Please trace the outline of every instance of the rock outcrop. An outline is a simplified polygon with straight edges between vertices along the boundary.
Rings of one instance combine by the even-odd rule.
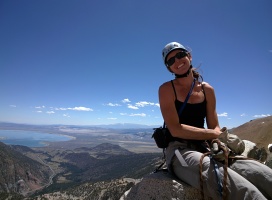
[[[245,151],[241,154],[246,157],[256,159],[254,160],[259,160],[259,161],[264,163],[267,159],[268,154],[267,153],[266,149],[264,147],[260,148],[257,147],[256,144],[248,140],[243,140],[245,144]]]
[[[202,199],[201,195],[200,190],[196,189],[191,186],[177,179],[167,172],[159,171],[160,172],[150,174],[146,176],[138,183],[125,193],[119,200],[141,200],[146,199],[167,200],[194,200]],[[208,197],[204,199],[209,199]]]

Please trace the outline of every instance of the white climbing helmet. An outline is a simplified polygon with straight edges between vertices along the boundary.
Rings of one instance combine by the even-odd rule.
[[[176,49],[182,49],[186,51],[188,50],[184,47],[184,46],[177,42],[170,42],[172,43],[168,43],[163,49],[162,52],[162,56],[165,66],[166,64],[166,58],[169,53]]]

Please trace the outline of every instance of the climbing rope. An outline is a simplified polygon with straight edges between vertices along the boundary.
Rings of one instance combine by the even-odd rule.
[[[229,151],[227,147],[220,142],[220,140],[216,139],[212,141],[212,144],[216,143],[218,146],[218,150],[222,150],[224,154],[224,163],[223,167],[224,171],[223,178],[223,185],[221,182],[220,175],[217,164],[214,160],[212,152],[210,151],[203,154],[202,155],[200,159],[200,166],[199,170],[200,176],[200,186],[202,199],[204,199],[204,195],[203,184],[204,182],[202,174],[203,169],[202,165],[204,157],[209,156],[210,158],[213,162],[215,170],[216,175],[218,182],[219,191],[221,195],[223,200],[226,200],[227,198],[227,178],[228,174],[227,170],[228,166],[228,159]]]
[[[204,192],[203,187],[204,179],[203,181],[202,170],[203,172],[202,168],[202,164],[204,157],[210,155],[211,153],[212,152],[208,152],[203,154],[202,155],[200,159],[200,165],[199,169],[200,179],[200,186],[202,199],[204,199]]]

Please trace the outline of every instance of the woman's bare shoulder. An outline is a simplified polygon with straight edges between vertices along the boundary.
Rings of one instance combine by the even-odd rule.
[[[206,89],[209,90],[214,90],[214,89],[210,84],[206,82],[202,82],[202,84],[205,89],[206,91]]]
[[[214,89],[210,84],[206,82],[202,82],[203,88],[206,95],[208,96],[212,95],[212,96],[216,95],[213,93],[215,93]]]
[[[159,88],[160,91],[168,90],[169,87],[173,87],[171,85],[171,81],[166,81],[168,82],[164,82]]]

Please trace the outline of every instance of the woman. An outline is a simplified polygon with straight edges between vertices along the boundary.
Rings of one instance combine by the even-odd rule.
[[[162,52],[164,63],[169,71],[175,75],[175,80],[163,83],[159,89],[159,100],[162,115],[169,130],[174,139],[169,145],[166,150],[166,160],[169,170],[175,174],[178,178],[196,188],[200,188],[200,178],[199,173],[200,159],[204,152],[205,141],[220,138],[221,133],[216,110],[216,99],[213,87],[206,82],[202,82],[202,78],[192,66],[192,55],[184,46],[176,42],[171,42],[165,46]],[[228,188],[228,199],[272,199],[272,192],[271,188],[272,182],[272,170],[266,166],[256,161],[248,160],[237,160],[229,166],[228,171],[227,190]],[[204,194],[215,199],[220,199],[222,194],[218,189],[219,188],[216,171],[209,157],[205,157],[202,163],[203,186]],[[189,98],[180,116],[178,116],[178,112],[191,88],[194,80],[196,80]],[[222,178],[224,172],[222,163],[217,162],[220,175]],[[206,118],[207,130],[203,127]]]

